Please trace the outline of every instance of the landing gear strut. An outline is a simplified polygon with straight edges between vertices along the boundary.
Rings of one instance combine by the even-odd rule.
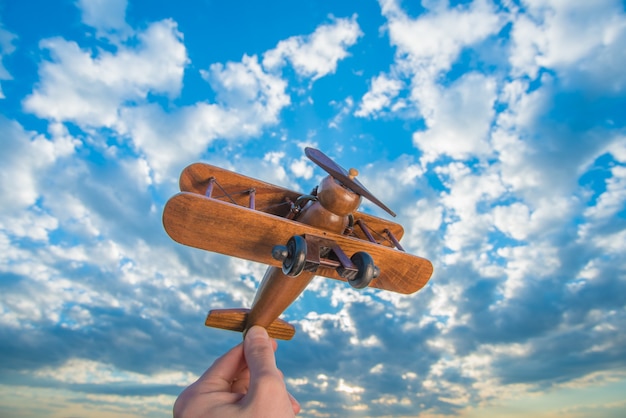
[[[361,251],[355,253],[349,258],[339,246],[333,240],[308,234],[303,236],[295,235],[290,238],[285,246],[281,245],[275,246],[272,251],[272,258],[282,262],[282,271],[286,275],[294,278],[304,271],[315,273],[320,266],[334,268],[339,276],[347,281],[352,288],[362,289],[370,285],[371,281],[379,276],[380,272],[369,253]]]

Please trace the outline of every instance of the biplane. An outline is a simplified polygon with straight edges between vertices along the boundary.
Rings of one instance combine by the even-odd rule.
[[[317,149],[305,148],[305,155],[329,174],[308,194],[299,193],[204,163],[195,163],[184,169],[180,178],[180,191],[166,203],[163,215],[164,228],[172,239],[185,245],[269,265],[250,309],[216,309],[209,312],[205,322],[207,326],[242,332],[255,325],[264,326],[272,338],[290,340],[296,328],[279,317],[302,292],[316,275],[344,281],[356,289],[371,287],[406,294],[414,293],[423,287],[432,275],[433,267],[429,260],[405,252],[400,243],[404,230],[399,224],[358,211],[362,198],[366,198],[393,216],[393,212],[364,187],[356,177],[359,173],[354,168],[347,171]]]

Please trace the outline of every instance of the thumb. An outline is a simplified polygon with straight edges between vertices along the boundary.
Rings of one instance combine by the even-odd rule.
[[[274,348],[265,328],[258,326],[253,326],[247,331],[244,342],[244,351],[247,365],[250,371],[251,379],[258,378],[264,375],[279,374],[276,364],[274,353]]]
[[[275,347],[273,341],[268,335],[266,330],[259,326],[254,326],[248,330],[244,342],[244,353],[250,374],[250,381],[249,390],[246,397],[251,406],[261,407],[266,410],[272,411],[282,417],[293,416],[300,410],[300,405],[288,394],[281,372],[277,369],[274,351]]]

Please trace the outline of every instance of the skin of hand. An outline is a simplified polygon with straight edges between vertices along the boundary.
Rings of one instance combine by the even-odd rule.
[[[174,418],[240,417],[261,418],[270,417],[274,418],[293,417],[301,410],[299,404],[287,391],[282,374],[276,365],[274,352],[277,346],[275,341],[269,337],[265,329],[257,325],[248,330],[244,342],[236,346],[215,361],[211,367],[194,383],[185,389],[179,396],[174,404],[173,413]]]

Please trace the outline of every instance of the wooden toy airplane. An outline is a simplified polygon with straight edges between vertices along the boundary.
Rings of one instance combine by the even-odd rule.
[[[433,267],[429,260],[406,253],[399,243],[404,231],[401,225],[357,211],[363,196],[395,217],[393,212],[369,192],[356,178],[358,172],[352,168],[348,173],[319,150],[307,147],[304,154],[329,174],[310,194],[302,194],[207,164],[197,163],[187,167],[180,176],[180,193],[172,197],[165,205],[163,219],[165,229],[172,239],[182,244],[269,265],[250,309],[227,309],[211,310],[205,322],[207,326],[242,332],[257,324],[265,327],[271,337],[289,340],[295,333],[295,328],[278,317],[304,290],[315,275],[346,281],[354,288],[372,287],[407,294],[414,293],[423,287],[432,275]]]

